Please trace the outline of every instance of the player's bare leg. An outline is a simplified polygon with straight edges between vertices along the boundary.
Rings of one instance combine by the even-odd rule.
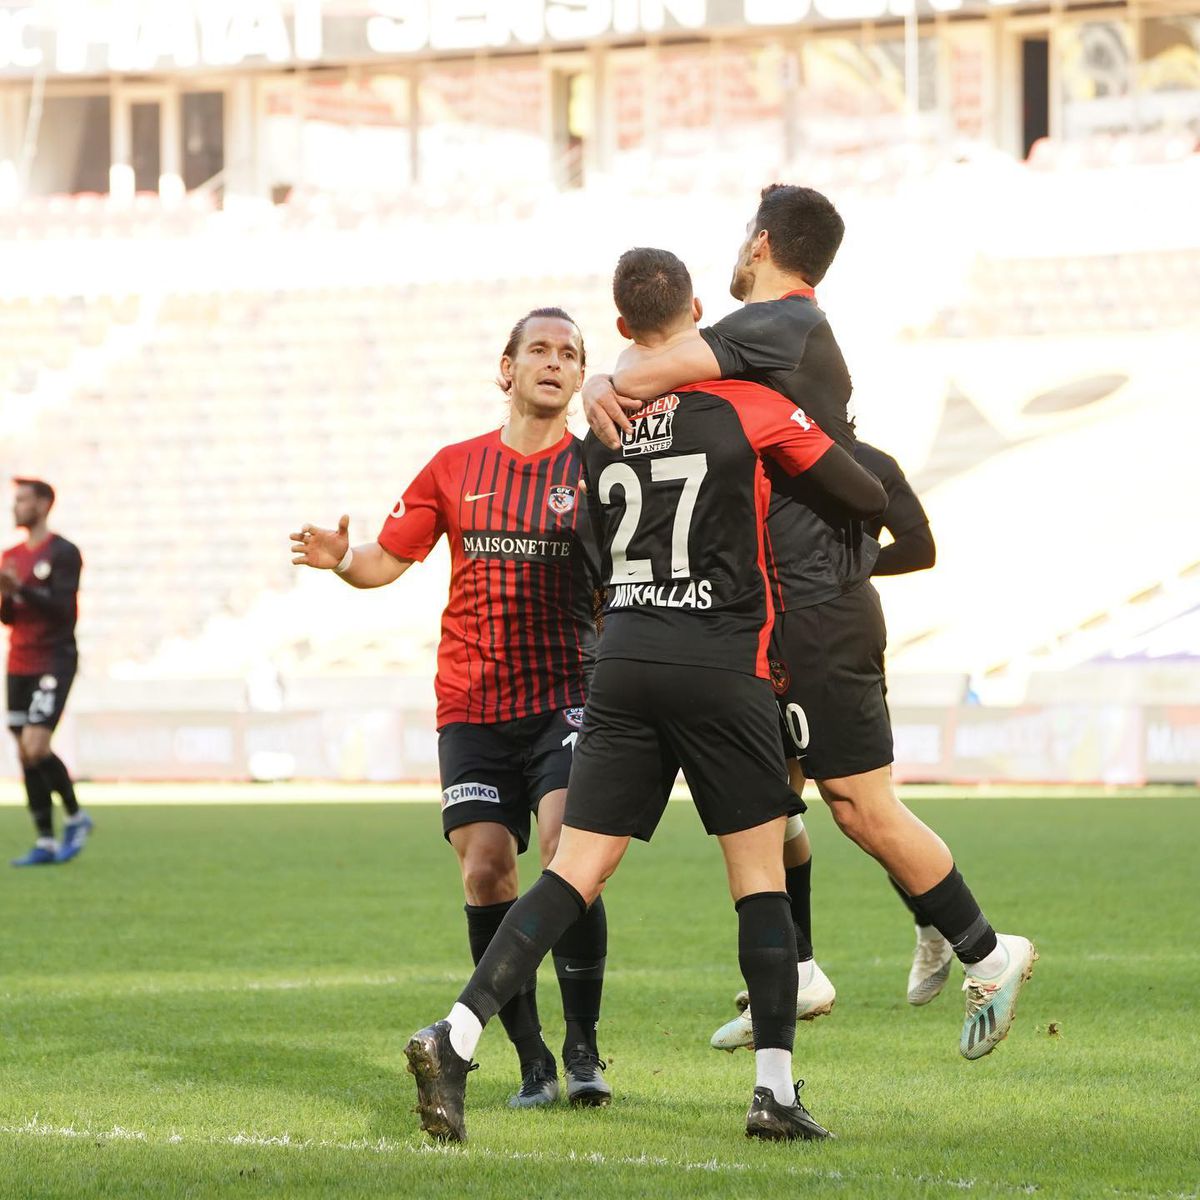
[[[603,899],[597,896],[577,922],[568,929],[553,949],[553,959],[561,993],[565,1028],[562,1051],[568,1101],[574,1106],[605,1106],[612,1102],[612,1090],[602,1073],[608,1065],[600,1058],[596,1035],[600,1014],[607,949],[607,925]],[[550,866],[558,849],[567,794],[565,787],[546,794],[539,803],[537,813],[539,845],[543,867]]]
[[[971,1060],[989,1053],[1007,1034],[1015,1015],[1016,999],[1038,956],[1031,941],[1016,935],[998,935],[985,918],[941,838],[913,814],[896,798],[890,765],[855,776],[816,781],[841,831],[881,864],[945,938],[965,967],[966,1010],[959,1051]]]
[[[448,838],[458,857],[466,904],[465,909],[472,961],[477,965],[519,892],[516,838],[505,825],[481,820],[451,830]],[[516,1051],[522,1075],[522,1087],[512,1100],[514,1107],[527,1107],[554,1102],[558,1097],[557,1067],[542,1037],[536,997],[536,977],[532,977],[498,1014]],[[526,1081],[536,1076],[536,1089],[531,1083],[530,1094],[524,1097]]]

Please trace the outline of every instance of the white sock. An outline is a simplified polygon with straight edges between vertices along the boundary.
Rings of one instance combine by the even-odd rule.
[[[815,960],[811,958],[807,960],[802,960],[798,962],[798,988],[802,989],[808,986],[812,981],[814,976]]]
[[[81,822],[86,818],[86,813],[81,808],[76,814],[65,817],[65,825],[72,826]]]
[[[765,1087],[771,1090],[777,1103],[792,1107],[796,1102],[795,1088],[792,1078],[792,1055],[790,1051],[778,1048],[768,1048],[755,1050],[756,1072],[756,1087]]]
[[[967,974],[977,978],[988,979],[995,977],[1007,967],[1009,960],[1008,952],[1002,941],[998,937],[996,947],[988,956],[976,963],[964,966]]]
[[[941,939],[943,935],[940,932],[935,926],[916,925],[917,938],[919,942],[927,942]]]
[[[36,846],[39,848],[57,852],[58,848],[58,844],[55,838],[39,836],[36,840]]]
[[[463,1004],[456,1001],[446,1019],[450,1025],[450,1043],[455,1052],[466,1061],[471,1061],[481,1036],[483,1027],[477,1016]]]

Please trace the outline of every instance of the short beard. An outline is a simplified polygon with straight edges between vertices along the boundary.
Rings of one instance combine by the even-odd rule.
[[[740,263],[735,270],[730,285],[730,294],[736,299],[744,303],[752,292],[753,284],[753,279]]]

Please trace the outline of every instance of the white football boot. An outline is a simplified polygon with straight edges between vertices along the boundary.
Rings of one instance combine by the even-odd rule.
[[[909,1005],[920,1006],[927,1004],[940,994],[948,978],[954,959],[953,949],[948,941],[936,932],[932,937],[922,938],[918,927],[917,940],[907,985],[907,998]]]
[[[812,962],[811,977],[797,989],[797,1020],[808,1021],[829,1013],[835,1004],[836,992],[832,983],[816,963]],[[739,1015],[724,1025],[711,1036],[710,1044],[713,1048],[731,1052],[741,1047],[753,1048],[753,1028],[748,993],[742,990],[735,998],[735,1003],[741,1011]],[[802,974],[805,964],[801,964]]]
[[[1015,1017],[1016,1001],[1023,984],[1029,979],[1039,955],[1032,942],[1022,936],[998,934],[998,941],[1009,957],[1006,966],[995,976],[980,978],[967,973],[962,989],[966,994],[966,1009],[959,1050],[964,1057],[973,1060],[987,1055],[1006,1037]]]

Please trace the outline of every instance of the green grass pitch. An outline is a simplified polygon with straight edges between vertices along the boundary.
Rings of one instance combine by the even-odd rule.
[[[653,845],[636,847],[609,889],[610,956],[601,1044],[617,1098],[609,1110],[508,1111],[516,1064],[498,1023],[486,1032],[468,1094],[469,1147],[431,1150],[420,1135],[401,1049],[409,1032],[446,1012],[469,970],[458,876],[433,804],[96,805],[97,836],[80,860],[63,868],[0,871],[4,923],[0,993],[0,1195],[16,1197],[303,1196],[666,1197],[1195,1196],[1200,1186],[1200,955],[1196,932],[1200,800],[1194,794],[1148,798],[970,797],[915,800],[912,806],[944,835],[995,925],[1034,936],[1042,955],[1009,1039],[990,1057],[970,1065],[956,1052],[962,1007],[956,979],[930,1007],[914,1011],[904,1001],[911,928],[879,869],[839,835],[823,811],[812,813],[817,956],[839,989],[834,1014],[798,1030],[796,1061],[810,1109],[839,1136],[828,1144],[760,1145],[741,1136],[753,1058],[710,1051],[708,1035],[730,1015],[737,986],[736,928],[716,845],[704,837],[689,804],[672,804]],[[30,843],[27,815],[12,805],[0,810],[1,844],[15,855]],[[543,969],[540,1007],[552,1049],[562,1037],[557,984]]]

